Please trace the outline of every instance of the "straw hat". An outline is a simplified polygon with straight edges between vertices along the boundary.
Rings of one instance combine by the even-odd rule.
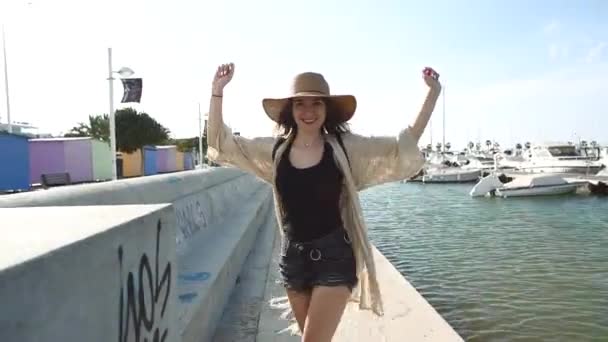
[[[273,121],[278,122],[280,113],[289,102],[290,99],[298,97],[322,97],[333,103],[334,112],[327,114],[338,115],[340,122],[345,122],[351,119],[355,112],[357,103],[355,97],[351,95],[331,95],[329,86],[322,74],[311,72],[306,72],[297,75],[292,82],[291,93],[288,97],[282,98],[265,98],[262,102],[264,109],[267,114]]]

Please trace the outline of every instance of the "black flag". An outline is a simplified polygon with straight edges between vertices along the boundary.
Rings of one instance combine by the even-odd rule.
[[[142,78],[128,78],[126,79],[121,79],[124,89],[123,99],[122,97],[121,103],[134,102],[140,102],[142,91]]]

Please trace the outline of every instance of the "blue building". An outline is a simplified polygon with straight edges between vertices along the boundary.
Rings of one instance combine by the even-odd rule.
[[[143,159],[144,167],[144,175],[146,176],[150,175],[154,175],[158,173],[157,166],[157,150],[155,146],[144,146],[142,155]]]
[[[0,131],[0,191],[23,190],[28,190],[30,187],[29,177],[30,171],[30,158],[28,138],[24,136]]]

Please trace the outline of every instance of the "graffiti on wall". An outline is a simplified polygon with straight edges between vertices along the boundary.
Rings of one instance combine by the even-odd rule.
[[[181,238],[178,241],[189,238],[197,232],[205,228],[209,223],[211,210],[210,205],[212,201],[209,200],[208,196],[198,194],[181,200],[175,203],[174,204],[178,231]]]
[[[167,262],[161,267],[159,259],[160,245],[160,235],[162,228],[161,220],[157,220],[155,253],[152,267],[148,256],[145,252],[140,257],[137,269],[129,272],[125,284],[123,274],[123,258],[127,252],[120,245],[118,249],[119,267],[121,280],[119,302],[119,323],[118,342],[134,341],[138,342],[142,341],[161,342],[166,341],[169,331],[169,327],[160,327],[164,319],[172,286],[171,281],[172,267],[171,262]]]
[[[213,224],[215,219],[223,217],[227,210],[234,207],[234,203],[237,203],[244,196],[248,196],[250,187],[251,180],[245,176],[207,189],[202,192],[196,193],[177,200],[173,204],[176,216],[177,224],[177,234],[176,241],[179,246],[185,240],[189,239],[197,233]]]

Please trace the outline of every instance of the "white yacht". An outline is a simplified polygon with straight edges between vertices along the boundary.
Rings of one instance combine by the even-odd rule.
[[[494,173],[480,180],[473,188],[470,192],[471,197],[492,196],[501,197],[505,198],[512,197],[542,196],[551,195],[560,195],[574,193],[580,187],[586,186],[589,182],[576,180],[568,181],[558,175],[553,174],[539,175],[524,175],[518,176],[514,179]]]
[[[430,152],[427,156],[427,160],[421,172],[407,181],[410,182],[437,183],[465,183],[477,181],[481,175],[481,169],[472,166],[468,168],[460,165],[468,161],[463,155],[450,152]]]
[[[445,168],[434,168],[425,170],[425,173],[421,177],[421,181],[424,183],[464,183],[475,182],[480,178],[481,174],[481,169],[469,169],[469,170],[458,167],[447,167]]]
[[[567,144],[544,144],[542,145],[536,145],[527,150],[523,156],[523,160],[515,165],[518,170],[530,173],[573,173],[589,175],[595,175],[606,166],[595,158],[581,155],[578,151],[575,145]]]

